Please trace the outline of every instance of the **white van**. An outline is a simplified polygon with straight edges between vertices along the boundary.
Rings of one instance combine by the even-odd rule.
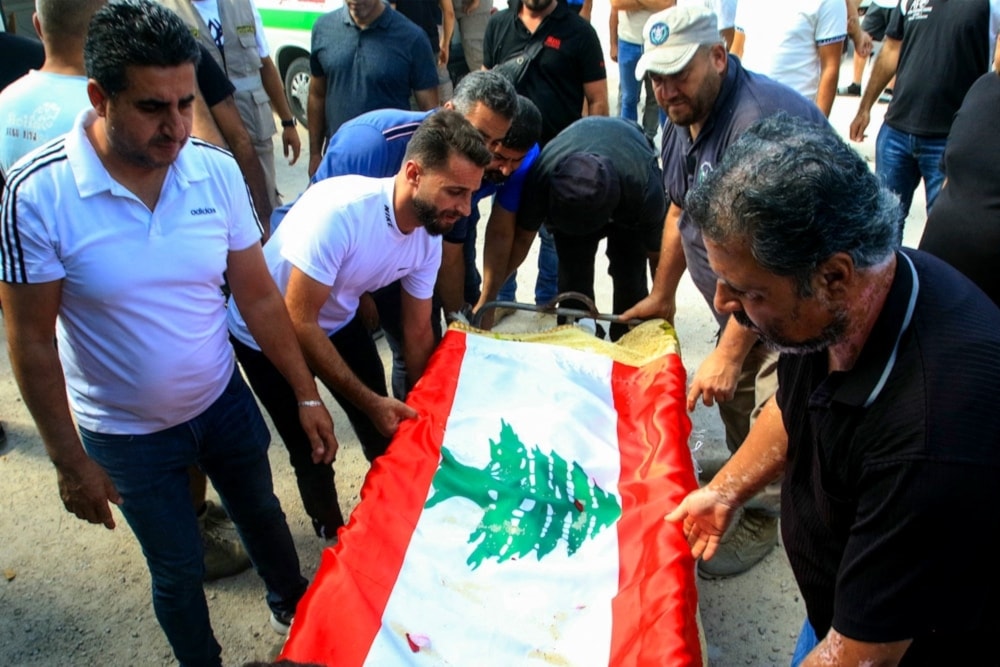
[[[293,113],[300,123],[305,125],[310,75],[309,59],[312,27],[318,17],[342,6],[344,0],[256,0],[256,5],[260,13],[272,58],[284,83],[285,92]]]

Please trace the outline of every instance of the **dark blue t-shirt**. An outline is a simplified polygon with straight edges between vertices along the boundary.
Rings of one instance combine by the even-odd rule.
[[[783,111],[827,127],[828,121],[815,104],[792,89],[765,76],[744,69],[737,57],[729,55],[728,68],[715,104],[696,139],[692,141],[688,128],[675,126],[668,120],[664,125],[661,153],[664,185],[668,201],[682,208],[688,191],[710,173],[721,160],[728,147],[737,140],[750,125],[759,120]],[[684,252],[692,279],[711,308],[715,292],[716,276],[709,265],[700,229],[692,224],[685,212],[679,222]],[[716,315],[721,326],[729,317]]]

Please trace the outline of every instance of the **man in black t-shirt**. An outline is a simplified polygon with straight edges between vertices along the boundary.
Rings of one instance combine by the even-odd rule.
[[[658,253],[666,207],[662,178],[655,150],[635,121],[598,116],[577,120],[544,147],[526,177],[517,223],[523,229],[536,230],[545,222],[552,232],[559,261],[558,292],[578,291],[594,300],[594,264],[599,242],[606,238],[610,273],[613,283],[613,312],[622,313],[648,295],[647,280],[647,261]],[[610,326],[611,340],[618,340],[627,330],[626,325],[615,323]],[[585,305],[566,300],[564,306],[581,308]]]
[[[704,234],[709,260],[719,276],[714,304],[780,351],[778,392],[756,422],[744,444],[707,486],[689,495],[667,519],[682,522],[694,555],[710,559],[737,508],[763,485],[783,474],[781,527],[788,558],[806,606],[808,618],[791,664],[968,665],[997,664],[992,633],[1000,621],[1000,578],[993,551],[1000,515],[990,510],[1000,472],[1000,413],[994,404],[1000,388],[1000,311],[983,293],[951,267],[920,251],[898,249],[896,199],[867,168],[864,160],[832,132],[781,115],[755,124],[729,150],[720,166],[688,195],[687,210]]]
[[[913,194],[922,177],[925,185],[927,212],[931,209],[944,180],[940,165],[951,123],[972,83],[988,70],[993,59],[1000,8],[994,0],[911,0],[892,10],[883,43],[850,130],[851,140],[861,142],[870,120],[870,110],[892,77],[896,76],[893,94],[876,142],[876,171],[883,183],[901,198],[900,231],[909,212]]]

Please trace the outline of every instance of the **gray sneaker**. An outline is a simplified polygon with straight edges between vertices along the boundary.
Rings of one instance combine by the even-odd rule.
[[[777,543],[778,525],[778,518],[759,511],[751,510],[744,510],[736,523],[723,537],[716,552],[711,560],[698,562],[697,568],[699,576],[708,580],[730,577],[747,571],[765,557]]]
[[[234,525],[222,507],[210,501],[206,501],[206,509],[198,519],[203,546],[205,570],[204,581],[211,581],[235,575],[250,568],[252,563],[245,550]]]

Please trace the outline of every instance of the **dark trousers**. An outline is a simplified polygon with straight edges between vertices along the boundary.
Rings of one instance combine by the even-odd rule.
[[[571,235],[553,229],[553,233],[558,259],[558,292],[575,291],[594,299],[595,261],[599,242],[607,237],[608,272],[613,282],[613,313],[622,313],[648,295],[647,270],[648,259],[645,232],[633,229],[626,229],[614,224],[607,224],[598,231],[584,235]],[[613,323],[610,327],[611,340],[618,340],[629,328],[623,324]],[[582,302],[564,301],[561,306],[583,308]]]
[[[250,348],[231,337],[237,357],[254,392],[270,416],[288,451],[306,513],[317,522],[324,523],[335,509],[339,513],[332,465],[312,462],[311,444],[300,424],[297,400],[293,391],[284,378],[262,352]],[[331,336],[330,340],[351,370],[369,389],[383,396],[387,395],[383,366],[372,337],[356,316],[351,322]],[[337,392],[331,390],[332,395],[344,411],[360,441],[365,457],[370,461],[385,452],[391,439],[380,433],[367,415]]]

